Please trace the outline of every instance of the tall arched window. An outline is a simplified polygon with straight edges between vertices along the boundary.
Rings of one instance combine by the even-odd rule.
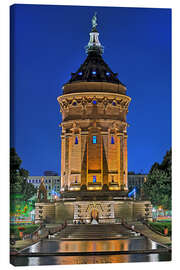
[[[93,176],[93,183],[96,183],[96,176]]]
[[[97,142],[97,137],[95,136],[93,136],[93,144],[96,144]]]
[[[78,137],[76,135],[75,140],[75,144],[78,144]]]
[[[113,136],[111,136],[111,144],[115,144],[115,141]]]

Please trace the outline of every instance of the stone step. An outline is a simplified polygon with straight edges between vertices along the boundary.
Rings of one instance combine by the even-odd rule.
[[[99,239],[108,238],[114,238],[122,236],[126,236],[130,235],[130,231],[124,228],[122,225],[118,224],[104,224],[92,225],[83,224],[79,225],[68,225],[65,230],[57,234],[56,233],[56,238],[63,239],[78,239],[88,239],[101,238]]]

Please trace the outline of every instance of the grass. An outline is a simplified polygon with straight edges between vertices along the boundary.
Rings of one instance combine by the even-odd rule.
[[[10,234],[13,234],[17,236],[18,238],[19,236],[19,232],[18,228],[20,227],[24,227],[25,229],[23,230],[24,234],[29,234],[34,232],[39,226],[40,225],[32,224],[30,225],[22,225],[24,226],[18,225],[11,225],[10,228]]]
[[[168,236],[172,235],[171,234],[171,221],[164,221],[162,222],[149,222],[149,224],[152,228],[153,229],[156,231],[161,233],[164,234],[164,228],[167,227],[168,229]]]

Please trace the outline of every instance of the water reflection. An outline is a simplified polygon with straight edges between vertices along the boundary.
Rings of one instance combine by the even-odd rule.
[[[146,238],[140,237],[142,238],[136,239],[108,240],[96,241],[67,241],[45,240],[40,242],[24,250],[23,252],[54,252],[89,251],[116,251],[146,249],[155,249],[160,247],[158,244]],[[112,263],[135,262],[140,262],[165,261],[170,260],[170,254],[160,254],[162,255],[154,254],[134,254],[128,255],[123,255],[89,256],[62,256],[32,257],[26,258],[20,257],[11,259],[11,263],[16,266],[25,265],[44,265],[77,264]]]

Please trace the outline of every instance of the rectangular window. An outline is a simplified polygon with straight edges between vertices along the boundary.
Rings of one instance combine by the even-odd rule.
[[[95,136],[93,136],[93,144],[96,144],[97,142],[97,137]]]
[[[93,176],[93,183],[96,183],[96,176]]]

